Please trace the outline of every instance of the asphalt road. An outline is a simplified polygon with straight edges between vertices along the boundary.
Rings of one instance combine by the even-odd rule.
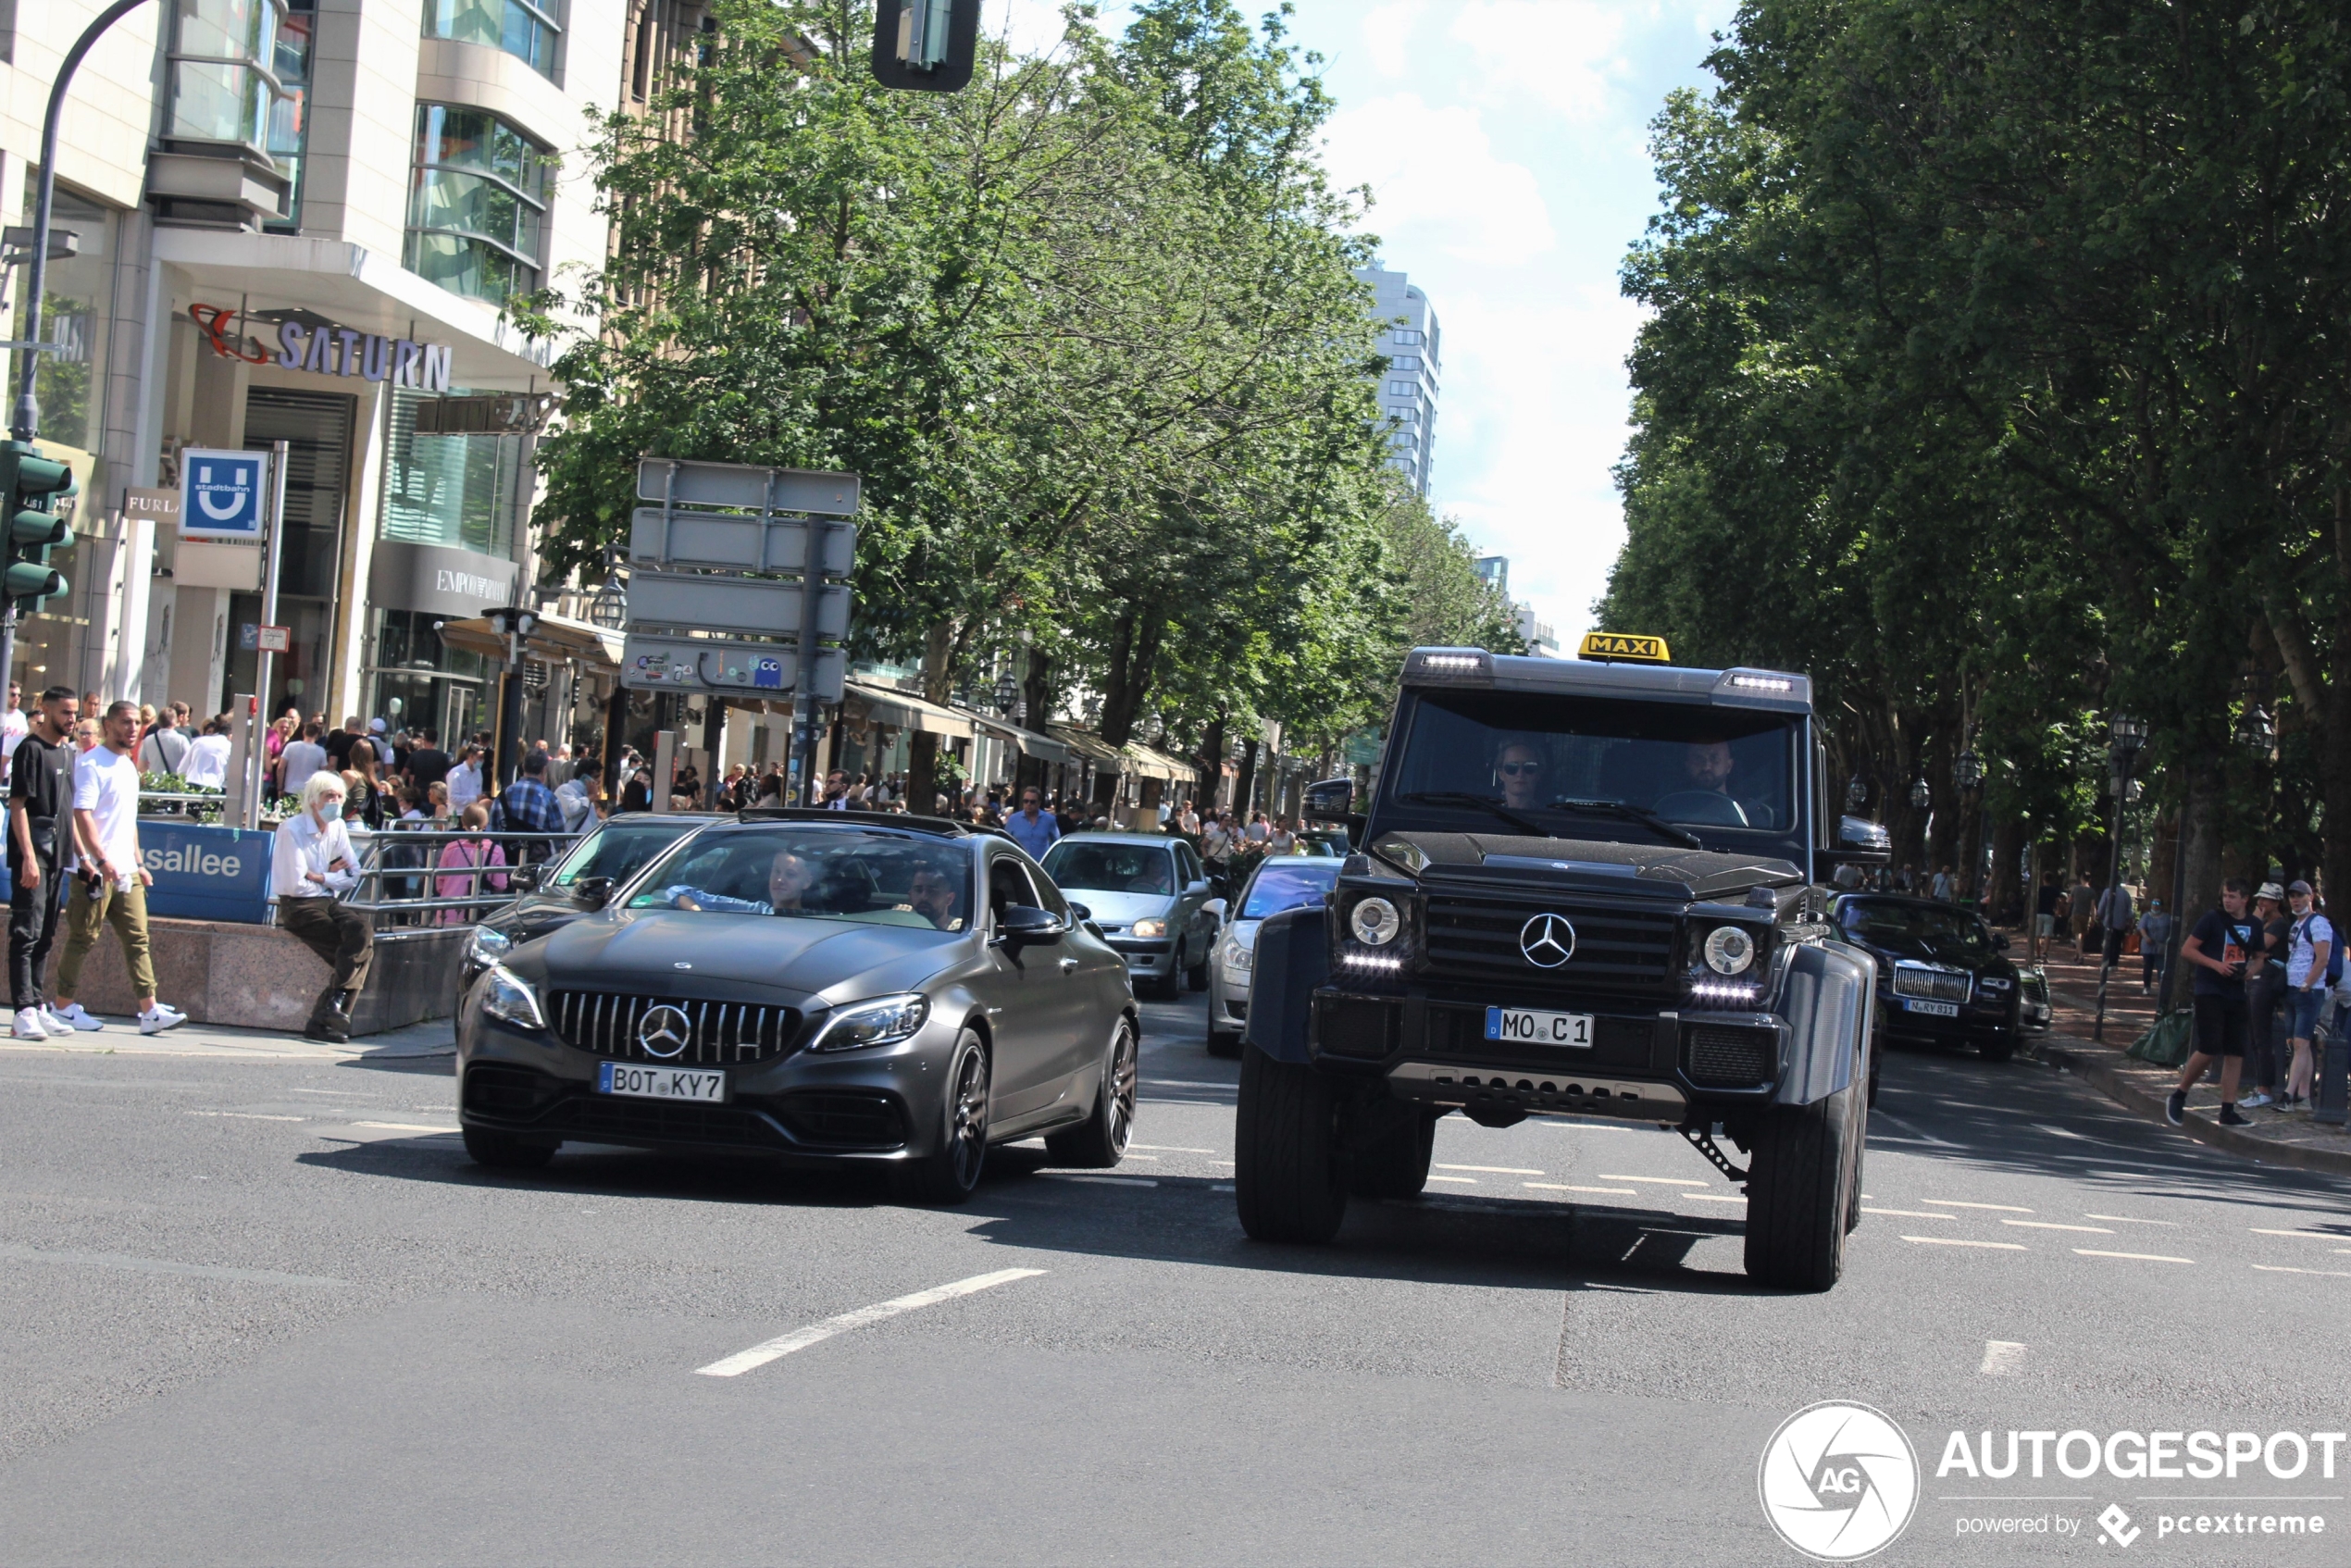
[[[1039,1149],[1001,1151],[977,1201],[963,1210],[908,1209],[865,1182],[743,1172],[615,1150],[566,1150],[544,1173],[496,1177],[467,1164],[455,1138],[448,1057],[348,1063],[0,1052],[0,1552],[6,1562],[1794,1562],[1758,1501],[1758,1459],[1784,1419],[1823,1399],[1870,1403],[1904,1428],[1922,1467],[1915,1516],[1879,1562],[1936,1564],[2113,1558],[2095,1517],[2119,1504],[2135,1561],[2339,1563],[2351,1558],[2351,1444],[2286,1479],[2252,1462],[2233,1481],[1971,1477],[1947,1463],[1951,1433],[2067,1432],[2242,1431],[2270,1437],[2351,1428],[2351,1196],[2345,1182],[2218,1156],[2036,1065],[1897,1052],[1871,1131],[1865,1213],[1842,1286],[1822,1298],[1755,1290],[1739,1272],[1742,1201],[1676,1136],[1584,1123],[1442,1124],[1428,1198],[1358,1207],[1332,1249],[1259,1247],[1241,1237],[1230,1195],[1235,1067],[1204,1055],[1200,998],[1148,1005],[1138,1148],[1115,1176],[1054,1173]],[[2320,1517],[2321,1537],[2260,1535],[2262,1516]],[[2195,1535],[2195,1514],[2245,1517],[2224,1535]]]

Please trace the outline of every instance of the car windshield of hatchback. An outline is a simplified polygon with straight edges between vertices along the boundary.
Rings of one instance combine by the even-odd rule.
[[[1860,942],[1900,956],[1965,965],[1982,962],[1995,952],[1988,932],[1976,915],[1947,906],[1849,899],[1840,909],[1840,920],[1847,931]]]
[[[1053,845],[1042,865],[1057,884],[1066,890],[1169,895],[1175,891],[1174,863],[1171,852],[1156,846],[1093,842],[1066,839]]]
[[[1315,860],[1301,857],[1292,860],[1265,862],[1250,884],[1238,920],[1260,920],[1288,909],[1322,905],[1335,886],[1339,864],[1335,860]]]
[[[971,909],[967,852],[961,845],[890,830],[779,826],[703,834],[689,841],[648,876],[628,908],[780,915],[960,931],[967,927]]]
[[[693,822],[638,821],[603,825],[578,842],[559,865],[550,880],[554,887],[568,888],[588,877],[610,878],[616,885],[628,879],[692,828]]]

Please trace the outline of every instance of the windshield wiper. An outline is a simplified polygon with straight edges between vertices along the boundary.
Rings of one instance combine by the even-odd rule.
[[[1409,792],[1396,797],[1401,803],[1470,806],[1482,810],[1534,837],[1548,838],[1556,836],[1540,825],[1510,810],[1495,800],[1463,791]]]
[[[1559,798],[1549,803],[1551,809],[1565,809],[1612,815],[1636,822],[1671,840],[1692,849],[1703,849],[1703,844],[1698,837],[1647,810],[1622,801]]]

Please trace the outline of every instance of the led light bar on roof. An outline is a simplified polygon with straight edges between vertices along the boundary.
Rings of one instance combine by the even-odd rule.
[[[1784,693],[1793,691],[1795,685],[1793,679],[1784,677],[1753,675],[1735,672],[1729,678],[1729,685],[1740,689]]]
[[[1428,682],[1490,684],[1493,677],[1492,654],[1484,649],[1421,648],[1413,650],[1407,657],[1405,674],[1407,678]]]

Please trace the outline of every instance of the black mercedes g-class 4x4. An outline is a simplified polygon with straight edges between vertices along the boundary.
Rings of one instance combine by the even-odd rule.
[[[1426,1184],[1436,1120],[1453,1112],[1497,1128],[1542,1114],[1638,1119],[1678,1130],[1748,1197],[1746,1270],[1771,1285],[1818,1291],[1839,1278],[1845,1237],[1857,1222],[1873,1027],[1874,962],[1826,918],[1833,861],[1882,858],[1882,850],[1843,845],[1804,675],[1494,655],[1479,649],[1422,648],[1408,655],[1376,784],[1359,811],[1347,778],[1310,786],[1308,816],[1347,823],[1351,848],[1330,903],[1270,918],[1258,940],[1238,1104],[1236,1195],[1244,1229],[1261,1240],[1327,1241],[1338,1229],[1350,1195],[1410,1197]]]

